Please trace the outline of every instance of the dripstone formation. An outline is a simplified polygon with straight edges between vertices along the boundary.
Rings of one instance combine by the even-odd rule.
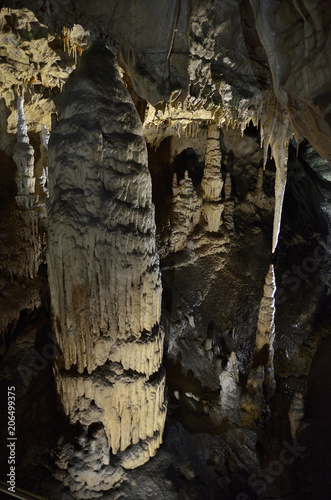
[[[2,0],[0,12],[0,450],[7,449],[7,387],[16,386],[17,449],[16,486],[49,500],[161,500],[285,498],[289,500],[329,498],[331,453],[331,345],[330,326],[331,304],[331,104],[331,12],[328,0],[124,0]],[[9,471],[6,453],[0,453],[0,497]]]
[[[84,434],[96,422],[100,425],[99,434],[107,438],[96,442],[104,448],[94,467],[100,477],[96,479],[78,472],[66,480],[78,498],[91,498],[91,492],[109,487],[109,481],[103,482],[102,477],[107,474],[117,481],[119,472],[113,467],[107,470],[110,454],[119,454],[119,462],[125,468],[136,468],[154,455],[161,442],[166,412],[164,395],[165,377],[161,364],[163,352],[163,332],[159,327],[161,296],[159,260],[155,247],[154,207],[151,200],[151,180],[147,165],[147,151],[138,114],[120,76],[117,64],[111,52],[101,45],[94,45],[83,55],[79,68],[68,81],[59,113],[59,121],[51,136],[49,150],[48,259],[53,324],[59,353],[55,361],[55,380],[61,404],[72,424],[79,423]],[[65,469],[67,464],[62,453],[59,465]],[[95,458],[90,454],[87,459],[90,465]],[[71,458],[68,450],[67,462]]]

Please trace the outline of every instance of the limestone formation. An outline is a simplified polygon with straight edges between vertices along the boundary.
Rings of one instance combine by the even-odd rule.
[[[274,351],[273,346],[275,335],[275,325],[274,321],[275,313],[275,298],[276,287],[274,269],[273,265],[271,264],[265,279],[263,295],[260,305],[256,335],[256,344],[254,352],[254,367],[249,377],[248,386],[260,386],[261,391],[263,391],[267,399],[271,397],[275,390],[274,367],[273,363]],[[260,374],[257,377],[257,368]],[[252,381],[256,378],[256,382]]]
[[[17,195],[15,198],[17,206],[21,209],[18,213],[22,223],[20,234],[21,243],[25,248],[25,264],[21,270],[21,274],[33,279],[37,275],[42,253],[42,243],[43,236],[39,226],[40,216],[40,211],[38,207],[39,196],[35,194],[36,179],[35,175],[34,154],[34,150],[30,142],[27,132],[27,127],[24,114],[24,101],[22,97],[18,97],[18,101],[17,142],[14,147],[13,156],[17,169],[15,178],[17,186]]]
[[[154,207],[151,201],[151,181],[147,166],[147,152],[138,115],[122,80],[113,56],[109,50],[96,44],[83,54],[78,70],[72,74],[66,87],[58,123],[52,132],[49,144],[49,183],[50,195],[48,205],[49,231],[48,263],[54,331],[60,352],[55,364],[55,378],[62,406],[71,423],[79,422],[85,430],[96,421],[102,424],[109,447],[114,455],[130,448],[130,454],[122,457],[122,466],[128,468],[140,465],[155,453],[161,442],[166,412],[164,397],[164,376],[161,364],[163,351],[163,332],[159,328],[161,293],[159,260],[155,247]],[[92,489],[98,491],[99,485],[94,484]],[[71,482],[72,491],[77,487]]]
[[[205,167],[201,185],[203,196],[203,207],[202,212],[208,226],[208,231],[213,232],[217,232],[222,224],[222,220],[221,218],[224,207],[221,196],[223,185],[223,180],[221,172],[221,164],[220,135],[219,129],[215,123],[208,126],[208,134],[206,146]]]
[[[18,97],[18,113],[17,136],[17,143],[14,149],[14,159],[17,166],[17,172],[16,176],[17,190],[16,202],[19,207],[28,208],[34,207],[38,202],[38,196],[35,196],[35,185],[36,181],[34,171],[34,150],[29,140],[24,113],[24,101],[22,97]]]
[[[274,252],[277,246],[281,223],[282,210],[286,184],[287,174],[288,147],[292,129],[288,113],[279,103],[273,94],[269,94],[265,99],[261,120],[261,146],[263,143],[264,153],[264,165],[266,164],[269,145],[276,165],[275,190],[275,202],[272,247],[272,252]]]
[[[232,195],[232,186],[231,173],[227,172],[224,185],[224,205],[223,218],[225,227],[231,232],[234,228],[234,201]]]
[[[301,423],[304,417],[305,413],[304,402],[305,404],[304,398],[302,393],[296,392],[293,397],[288,414],[290,422],[291,430],[291,435],[293,439],[296,439],[297,430]]]
[[[177,178],[177,174],[174,174],[172,186],[173,201],[173,206],[170,223],[171,224],[170,251],[177,252],[186,248],[188,236],[191,234],[194,228],[198,224],[201,214],[201,208],[202,200],[197,194],[193,184],[192,180],[189,176],[188,171],[185,171],[184,178],[178,182]]]
[[[218,378],[220,379],[221,391],[220,395],[221,409],[222,413],[233,422],[239,422],[239,412],[242,390],[239,382],[239,378],[237,366],[236,356],[234,352],[232,352],[229,358],[225,369]]]
[[[331,233],[330,186],[330,101],[330,7],[327,0],[252,0],[248,1],[190,0],[101,0],[97,2],[58,0],[2,0],[0,10],[0,356],[0,380],[18,388],[16,406],[19,467],[18,484],[48,499],[149,499],[253,497],[276,498],[327,498],[329,491],[319,492],[328,452],[326,390],[328,386],[330,343],[330,245],[323,245]],[[302,460],[290,458],[290,435],[306,448]],[[163,438],[166,384],[170,402],[164,446],[155,454]],[[53,324],[56,360],[42,359],[49,350],[51,318]],[[0,404],[0,429],[7,429],[7,397]],[[146,140],[156,211],[156,233],[144,136]],[[279,277],[276,312],[274,270],[270,263],[270,252]],[[0,468],[6,476],[7,456],[1,454]],[[41,265],[46,242],[48,246],[48,266]],[[293,463],[282,468],[283,451]],[[47,128],[52,128],[48,164]],[[1,432],[0,445],[6,447],[6,432]],[[31,372],[34,356],[41,364]],[[157,253],[161,258],[163,293]],[[164,355],[167,381],[161,364]],[[47,241],[42,227],[49,229]]]
[[[49,196],[48,183],[48,168],[47,164],[48,156],[48,152],[49,132],[44,124],[41,131],[40,136],[40,157],[39,161],[37,165],[41,171],[40,179],[40,183],[43,190],[47,198]]]

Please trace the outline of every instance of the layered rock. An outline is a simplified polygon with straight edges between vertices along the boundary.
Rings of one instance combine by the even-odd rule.
[[[17,143],[14,148],[14,153],[13,157],[17,167],[16,179],[17,187],[17,192],[16,201],[18,206],[24,208],[33,208],[38,202],[38,196],[35,196],[35,187],[36,181],[34,171],[34,150],[29,140],[24,113],[24,101],[22,97],[18,97],[18,106]]]
[[[178,182],[176,173],[174,174],[172,186],[172,196],[173,208],[170,223],[171,227],[170,244],[170,251],[176,252],[185,249],[187,244],[187,238],[192,232],[194,228],[198,223],[201,215],[201,210],[202,200],[198,196],[194,187],[192,180],[189,176],[188,171],[185,171],[184,178]]]
[[[42,130],[40,134],[40,158],[38,163],[36,164],[39,169],[39,173],[41,174],[39,178],[40,180],[40,184],[46,197],[50,196],[49,195],[48,184],[48,168],[47,164],[48,156],[48,152],[49,132],[46,126],[44,124]]]
[[[203,216],[207,223],[209,232],[217,232],[222,224],[222,220],[221,218],[224,207],[223,203],[221,202],[222,196],[223,180],[221,172],[221,161],[222,157],[220,147],[220,131],[216,124],[210,124],[208,127],[208,135],[206,145],[205,167],[201,185],[204,200],[202,212]]]
[[[155,247],[154,207],[151,200],[151,181],[147,165],[147,153],[139,117],[121,78],[113,55],[103,46],[95,44],[83,55],[79,68],[71,77],[65,89],[58,125],[52,132],[49,147],[49,183],[50,195],[48,207],[49,227],[48,262],[54,332],[61,353],[55,363],[56,384],[63,408],[71,423],[79,422],[85,431],[93,422],[101,422],[112,455],[128,450],[129,455],[121,455],[122,467],[136,467],[153,456],[161,441],[166,412],[164,397],[164,374],[161,365],[163,350],[163,334],[159,327],[161,296],[159,260]],[[74,480],[70,482],[73,492],[78,487]],[[90,488],[97,492],[99,485],[94,484]]]
[[[17,168],[15,180],[17,185],[17,196],[15,197],[16,203],[19,209],[18,215],[22,222],[19,234],[21,243],[25,250],[25,264],[21,270],[21,275],[26,277],[33,278],[37,275],[42,258],[43,235],[39,225],[41,213],[38,207],[39,196],[35,194],[36,188],[36,183],[34,159],[34,150],[30,142],[27,132],[27,127],[24,114],[24,101],[22,97],[19,97],[17,107],[18,111],[17,132],[17,142],[14,147],[13,158],[16,164]]]
[[[274,393],[276,386],[274,375],[274,365],[273,361],[274,355],[274,350],[273,345],[275,337],[275,325],[274,321],[275,315],[275,298],[276,287],[274,269],[273,265],[271,264],[265,279],[263,294],[260,305],[256,335],[256,342],[254,352],[254,359],[253,366],[248,376],[246,388],[248,392],[243,398],[243,410],[248,413],[247,424],[252,419],[258,418],[263,407],[265,401],[271,398]]]

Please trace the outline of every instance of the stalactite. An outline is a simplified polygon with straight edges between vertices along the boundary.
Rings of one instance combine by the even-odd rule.
[[[276,167],[275,190],[275,199],[274,222],[273,229],[272,252],[274,252],[277,245],[281,222],[282,209],[287,177],[288,146],[291,135],[291,125],[289,116],[286,110],[278,102],[275,96],[272,95],[265,98],[263,109],[260,121],[261,129],[261,146],[263,143],[264,157],[264,165],[266,164],[269,144]]]
[[[118,455],[118,465],[129,468],[139,466],[155,453],[161,442],[166,412],[164,397],[165,379],[161,364],[163,352],[163,334],[159,327],[161,299],[161,286],[158,257],[155,247],[154,207],[151,200],[151,180],[147,165],[147,152],[139,117],[122,80],[115,59],[109,50],[96,44],[83,54],[80,66],[70,77],[65,89],[62,106],[49,143],[49,182],[50,196],[48,204],[49,231],[48,264],[54,330],[60,353],[55,362],[55,376],[57,389],[64,411],[71,423],[80,422],[86,434],[91,423],[101,422],[111,452]],[[82,479],[68,479],[73,492]],[[89,485],[91,496],[101,488],[100,484]],[[89,466],[84,459],[80,465],[83,469]],[[101,464],[99,479],[106,472]]]

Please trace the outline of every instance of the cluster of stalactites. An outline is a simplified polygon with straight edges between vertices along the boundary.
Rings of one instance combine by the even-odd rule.
[[[225,83],[222,87],[221,92],[223,99],[223,104],[217,104],[209,103],[206,107],[206,103],[189,95],[183,98],[182,91],[177,90],[173,92],[168,100],[161,103],[156,107],[149,104],[147,105],[144,119],[144,127],[147,140],[154,135],[148,130],[151,129],[160,136],[171,135],[171,130],[178,136],[194,137],[197,135],[200,125],[207,122],[213,122],[220,127],[236,129],[240,129],[242,136],[245,129],[251,121],[257,126],[258,122],[258,112],[250,108],[248,99],[240,99],[238,105],[234,110],[230,103],[232,95],[231,87]],[[160,141],[156,139],[158,145]]]
[[[71,35],[72,34],[72,30],[64,26],[62,29],[61,33],[61,37],[63,42],[63,49],[65,53],[66,51],[69,55],[73,55],[75,59],[75,64],[77,64],[79,56],[80,58],[82,54],[84,49],[74,41]]]

